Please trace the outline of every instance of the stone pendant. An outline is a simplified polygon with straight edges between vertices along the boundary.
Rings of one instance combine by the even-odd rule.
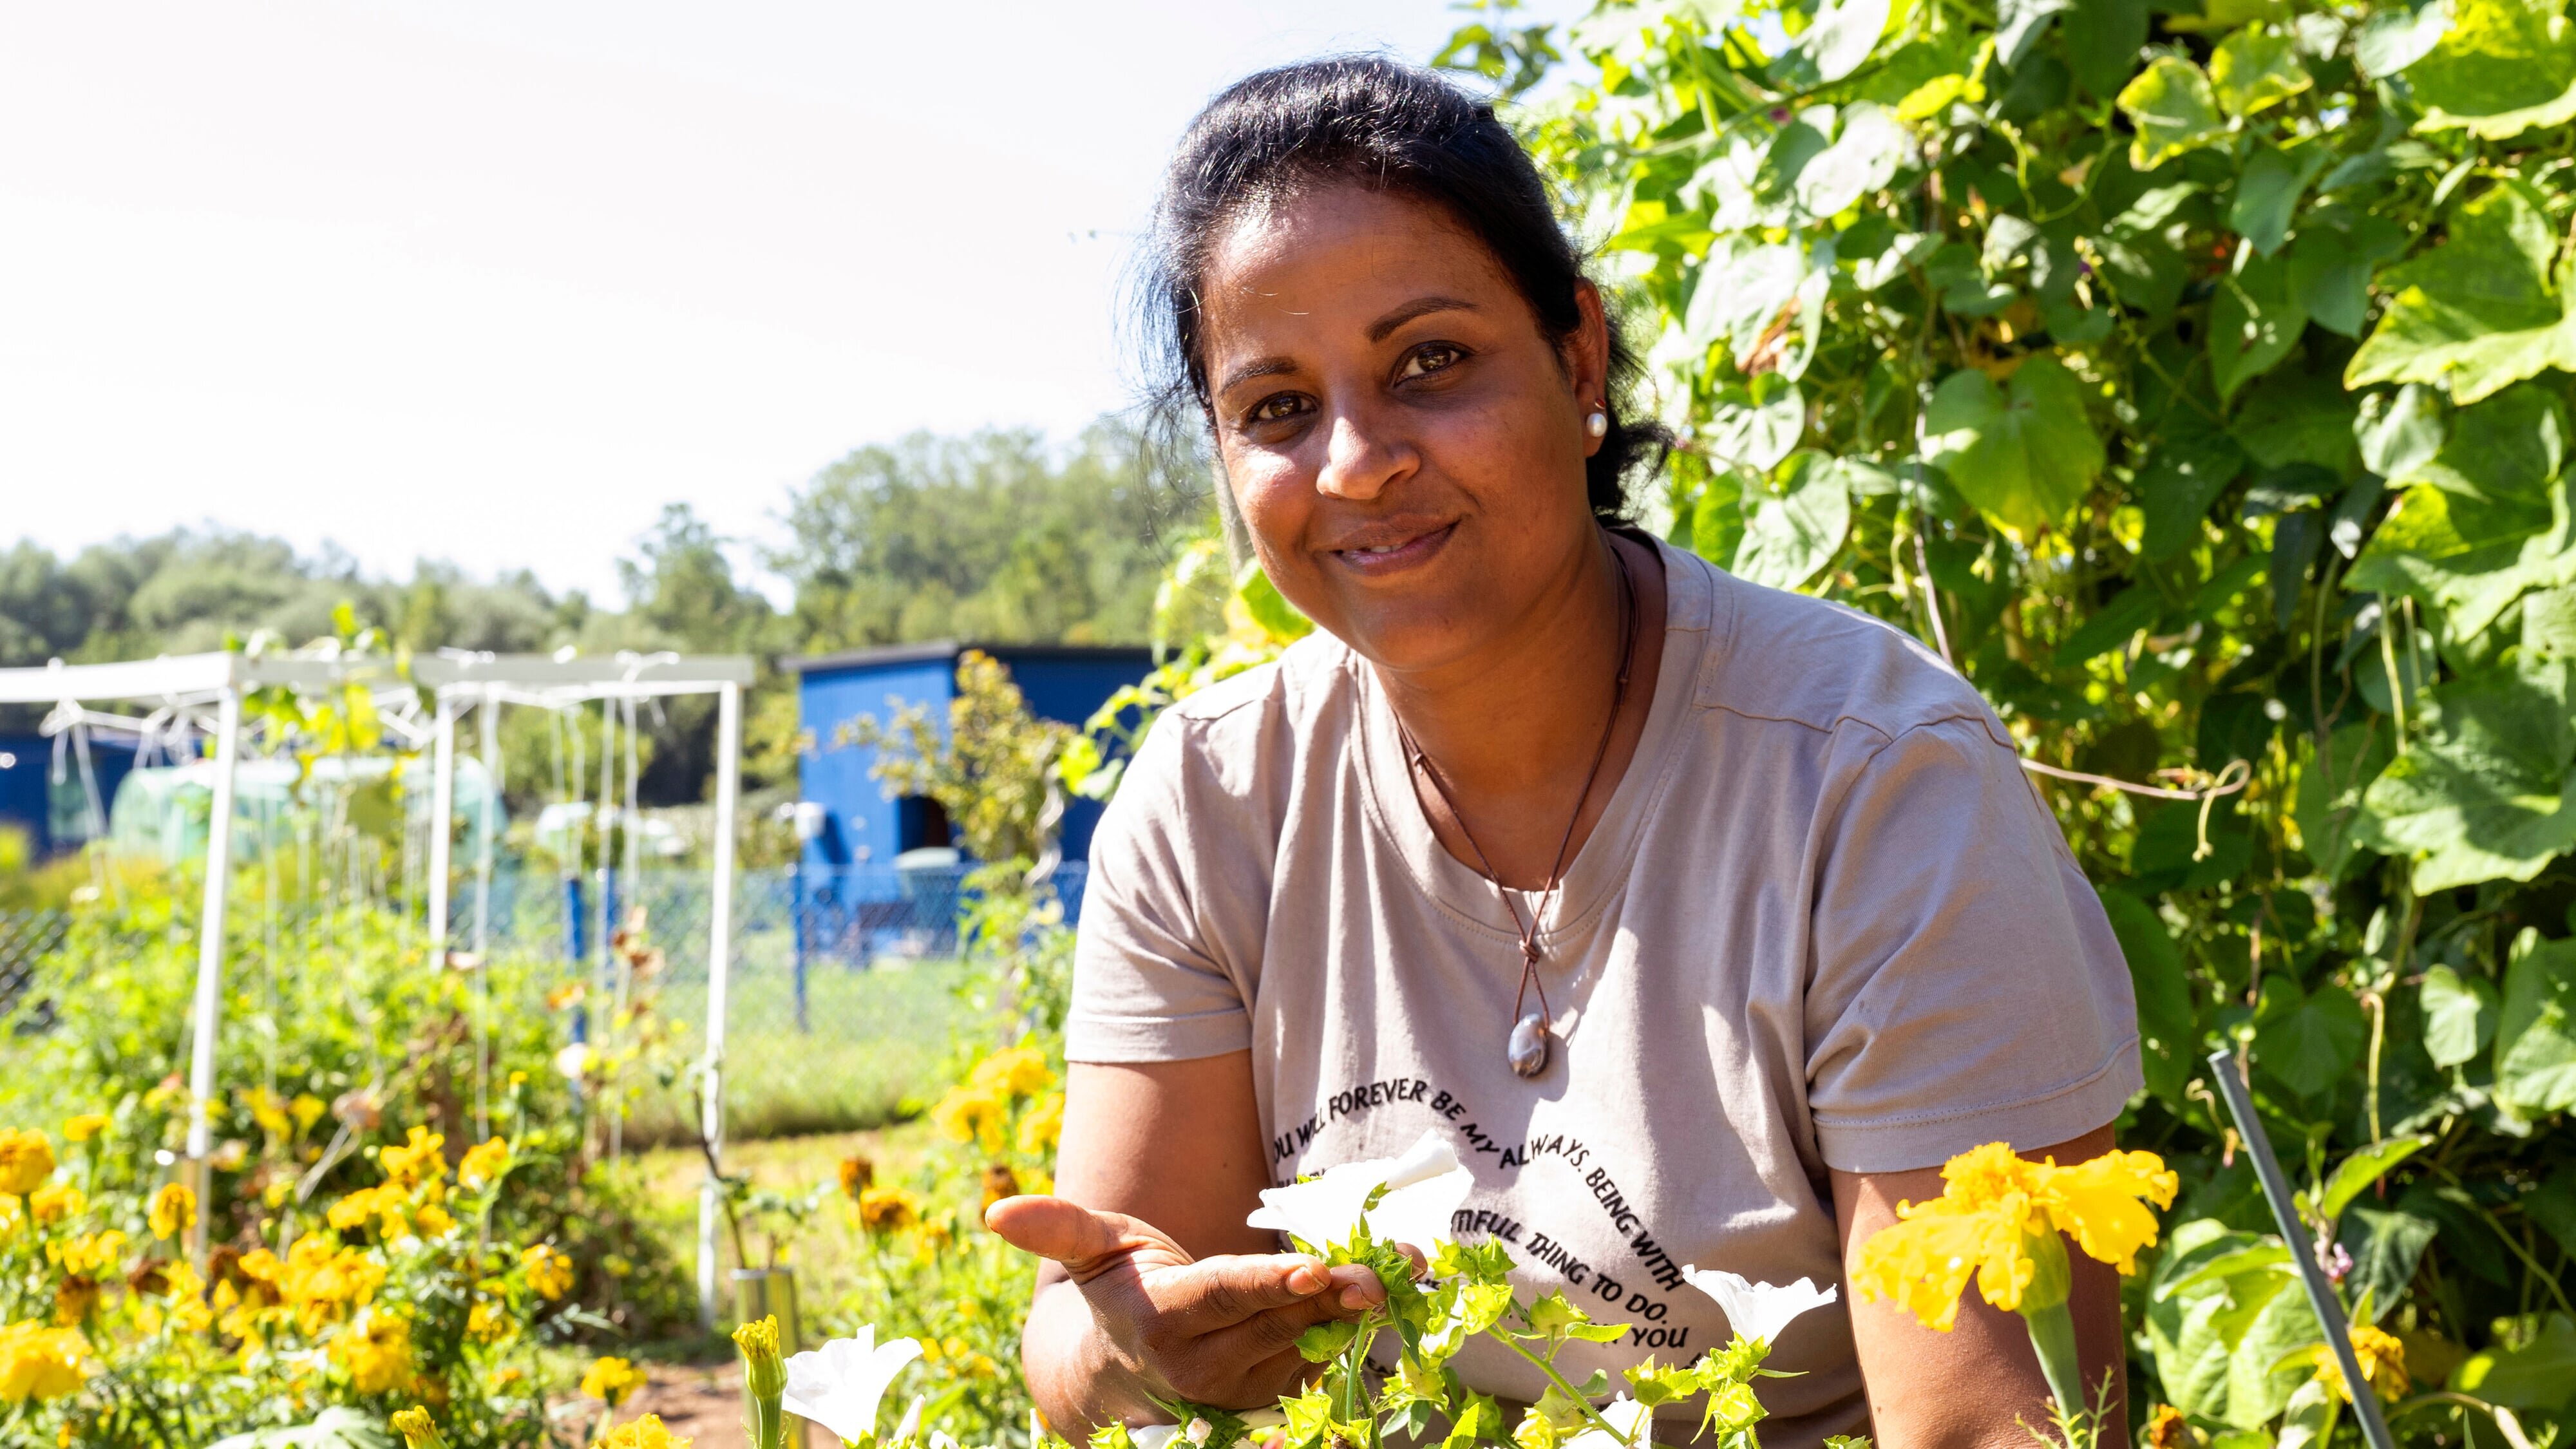
[[[1546,1070],[1550,1056],[1550,1035],[1546,1021],[1538,1012],[1532,1011],[1522,1016],[1510,1033],[1508,1041],[1508,1060],[1514,1072],[1524,1078],[1536,1078]]]

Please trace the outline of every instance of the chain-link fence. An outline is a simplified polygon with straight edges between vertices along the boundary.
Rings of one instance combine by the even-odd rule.
[[[6,1016],[15,1005],[41,958],[60,947],[68,934],[71,923],[70,912],[59,910],[25,910],[21,911],[0,911],[0,1016]]]

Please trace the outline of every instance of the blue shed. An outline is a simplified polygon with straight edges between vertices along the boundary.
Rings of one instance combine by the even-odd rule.
[[[956,658],[967,649],[981,650],[1005,666],[1035,715],[1079,727],[1120,687],[1138,682],[1153,666],[1152,653],[1144,647],[1024,645],[941,642],[865,649],[785,660],[782,667],[800,676],[800,724],[817,746],[800,765],[801,799],[820,811],[805,822],[804,864],[810,868],[887,867],[902,851],[949,844],[944,816],[933,802],[919,799],[888,800],[870,773],[875,751],[833,743],[840,728],[863,715],[886,721],[896,705],[925,704],[942,727],[955,692]],[[1066,860],[1084,860],[1101,808],[1094,800],[1069,801],[1060,834]]]
[[[40,860],[78,847],[92,836],[88,792],[69,738],[58,741],[63,752],[61,778],[55,776],[58,739],[32,733],[0,733],[0,824],[25,834],[32,859]],[[131,740],[94,733],[87,742],[102,815],[110,807],[136,756]]]

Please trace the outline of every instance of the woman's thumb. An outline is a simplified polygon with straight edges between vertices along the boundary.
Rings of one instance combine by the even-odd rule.
[[[1167,1236],[1142,1221],[1125,1214],[1095,1210],[1055,1196],[1031,1195],[1000,1199],[985,1210],[984,1221],[989,1230],[1024,1251],[1059,1262],[1077,1282],[1096,1275],[1135,1250],[1150,1247],[1172,1252],[1185,1262],[1188,1258]]]

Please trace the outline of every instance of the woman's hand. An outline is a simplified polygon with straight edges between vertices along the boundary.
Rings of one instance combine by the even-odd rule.
[[[1298,1336],[1316,1323],[1357,1316],[1384,1301],[1384,1289],[1370,1270],[1357,1264],[1334,1268],[1303,1254],[1225,1254],[1198,1260],[1160,1229],[1128,1214],[1090,1209],[1058,1197],[1028,1196],[997,1201],[986,1213],[986,1225],[1008,1242],[1060,1265],[1062,1278],[1040,1296],[1078,1292],[1111,1356],[1109,1365],[1145,1393],[1228,1407],[1262,1407],[1295,1388],[1311,1368],[1294,1347]]]

